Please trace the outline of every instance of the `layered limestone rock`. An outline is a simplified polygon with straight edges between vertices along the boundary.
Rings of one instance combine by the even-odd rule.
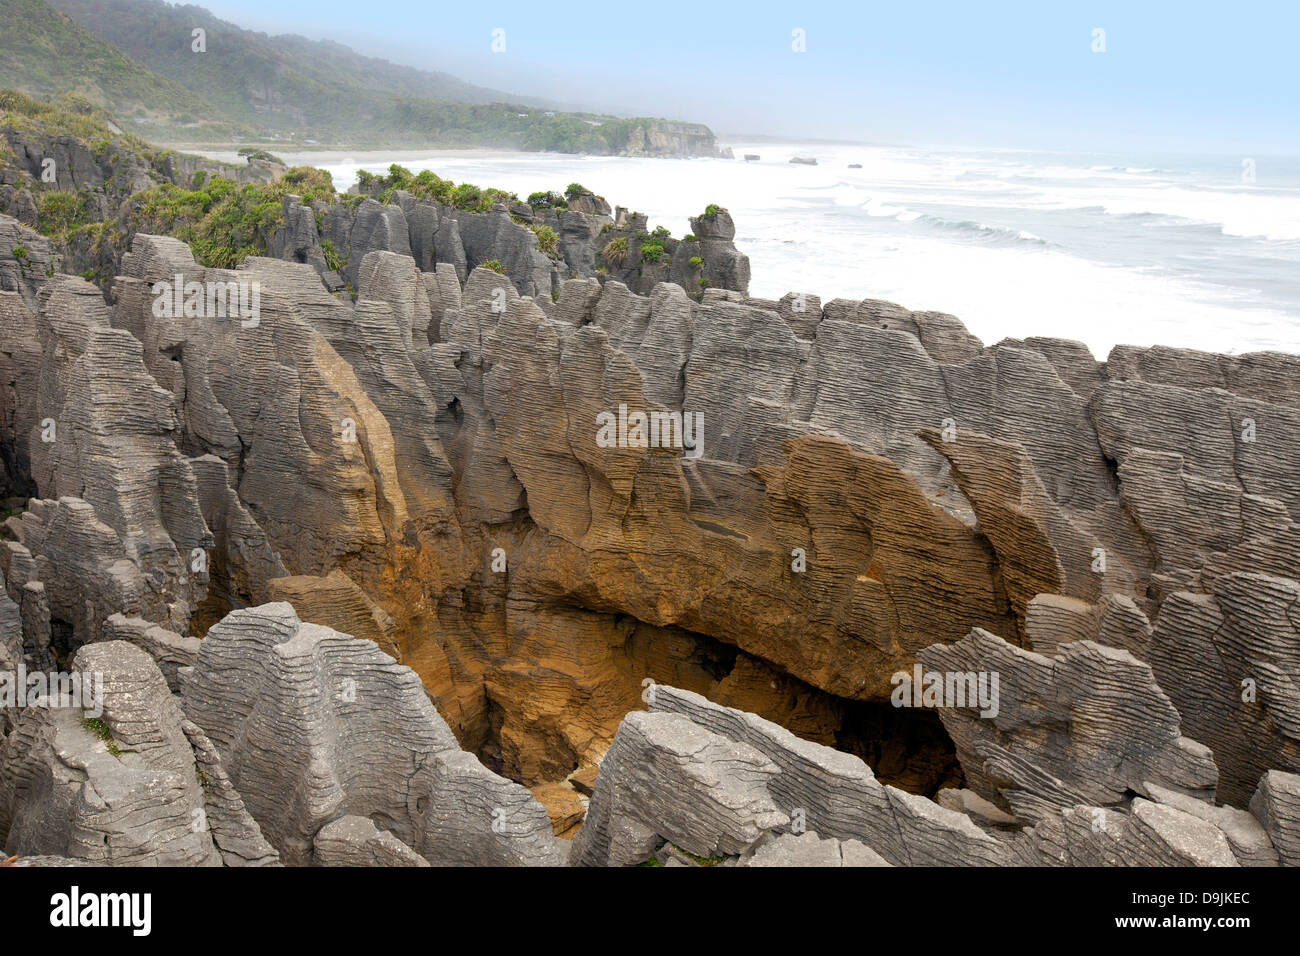
[[[597,778],[586,821],[572,848],[572,861],[578,865],[632,865],[645,861],[665,840],[695,856],[709,858],[739,855],[768,831],[787,824],[790,818],[778,809],[769,791],[770,780],[779,773],[778,767],[753,748],[707,731],[680,714],[636,712],[626,716]]]
[[[750,271],[748,258],[734,248],[735,224],[727,210],[717,209],[691,219],[692,234],[698,237],[701,255],[704,261],[703,276],[708,286],[739,292],[742,296],[748,294]],[[692,250],[686,249],[682,254],[689,254]]]
[[[206,819],[204,787],[182,727],[184,717],[155,663],[144,651],[119,640],[86,645],[77,655],[72,668],[92,688],[89,701],[83,693],[28,706],[0,751],[0,837],[8,854],[64,856],[103,865],[221,865],[222,855],[213,839],[218,819]]]
[[[1283,865],[1300,867],[1300,775],[1269,770],[1261,779],[1258,788],[1250,802],[1250,811],[1260,822],[1272,843]]]
[[[854,840],[840,841],[833,838],[823,839],[810,831],[799,835],[782,834],[749,850],[735,865],[743,867],[847,867],[890,866],[888,862],[876,852]]]
[[[1178,592],[1166,599],[1151,640],[1150,660],[1154,676],[1181,714],[1184,731],[1212,749],[1220,771],[1220,796],[1239,806],[1250,800],[1260,775],[1271,770],[1300,771],[1300,591],[1298,582],[1259,574],[1235,573],[1214,580],[1211,593]]]
[[[43,352],[33,417],[37,420],[26,442],[33,479],[56,513],[69,501],[81,502],[73,520],[94,536],[138,570],[138,610],[150,619],[184,632],[192,609],[205,595],[207,572],[191,566],[190,553],[210,547],[211,535],[198,506],[196,480],[176,442],[177,410],[171,395],[157,384],[144,363],[141,342],[125,330],[112,327],[111,315],[97,289],[81,279],[62,278],[43,288],[37,328]],[[42,569],[53,612],[76,625],[79,641],[93,637],[100,621],[83,621],[75,606],[93,600],[72,568],[92,557],[73,553],[68,566]],[[14,533],[39,559],[53,556],[54,547],[34,547],[28,542],[59,533],[56,514],[43,527],[26,531],[24,515]]]
[[[824,838],[859,842],[895,865],[996,865],[1009,861],[1008,847],[980,829],[967,817],[920,797],[881,784],[863,761],[843,752],[799,739],[779,726],[749,713],[719,706],[698,695],[670,687],[656,686],[650,704],[652,711],[682,715],[701,728],[764,755],[778,769],[766,785],[778,807],[802,831],[806,828]],[[599,774],[588,817],[595,815],[601,780]]]
[[[984,346],[951,317],[875,301],[748,298],[726,211],[700,218],[666,264],[596,279],[596,245],[645,232],[644,217],[616,215],[594,197],[577,197],[569,210],[466,212],[399,195],[316,210],[286,200],[283,246],[232,271],[201,267],[178,240],[138,235],[107,300],[82,280],[33,273],[0,240],[0,441],[10,510],[0,551],[4,659],[51,666],[104,639],[142,648],[202,712],[188,714],[220,760],[230,788],[219,799],[234,815],[236,798],[285,861],[385,859],[401,845],[430,862],[537,862],[554,858],[550,821],[528,792],[478,764],[551,796],[565,829],[576,815],[569,794],[546,789],[610,761],[638,773],[633,751],[688,769],[684,727],[615,742],[649,681],[679,685],[677,715],[776,766],[762,786],[781,815],[803,807],[820,840],[857,841],[893,864],[1076,857],[1212,862],[1223,855],[1194,833],[1209,825],[1241,863],[1269,856],[1239,817],[1201,813],[1216,799],[1244,808],[1266,771],[1296,771],[1296,636],[1300,362],[1283,355],[1221,357],[1163,349],[1119,349],[1103,364],[1076,343],[1030,338]],[[345,785],[349,768],[378,769],[319,721],[345,719],[376,735],[380,712],[321,683],[363,679],[396,688],[411,716],[383,746],[429,755],[414,783],[385,780],[371,795]],[[627,820],[671,843],[695,833],[671,801],[652,807],[627,788],[598,802],[592,858],[627,862],[650,841]],[[999,716],[891,707],[895,674],[923,666],[1001,676]],[[257,289],[255,316],[158,307],[178,287]],[[204,655],[259,685],[283,710],[242,714]],[[1118,851],[1065,821],[1082,806],[1125,819]],[[1013,826],[966,799],[926,800],[942,788],[968,788],[1040,835],[1013,842],[993,834]],[[240,733],[292,741],[289,788]],[[740,856],[751,829],[738,818],[688,854]],[[696,250],[708,288],[689,296],[676,269]],[[538,252],[536,233],[511,217],[556,229],[558,260]],[[318,843],[317,834],[344,815],[370,820],[380,837],[350,825]],[[254,840],[232,837],[226,861],[264,859]],[[305,755],[325,747],[336,779],[309,774]],[[320,274],[328,240],[341,275]],[[507,276],[480,265],[488,257],[515,264]],[[296,611],[248,610],[286,600]],[[18,245],[30,237],[3,218]]]
[[[316,835],[314,843],[314,863],[323,866],[394,866],[427,867],[431,864],[393,836],[391,832],[378,830],[370,818],[348,815],[340,818],[321,828]]]
[[[226,866],[279,866],[279,854],[263,835],[257,822],[249,812],[226,772],[218,752],[199,726],[187,719],[181,723],[181,728],[192,747],[197,771],[204,789],[205,813],[202,821],[209,829]]]
[[[1300,577],[1300,555],[1296,523],[1300,516],[1300,445],[1293,437],[1300,422],[1300,358],[1271,353],[1233,358],[1183,350],[1120,348],[1106,382],[1091,399],[1098,437],[1108,457],[1117,463],[1123,497],[1163,567],[1153,582],[1163,589],[1207,590],[1215,578],[1236,571],[1268,573],[1293,579]]]
[[[1046,818],[1029,832],[1018,849],[1025,856],[1017,862],[1030,865],[1083,866],[1170,866],[1177,867],[1200,866],[1230,867],[1240,865],[1224,832],[1206,820],[1172,807],[1142,799],[1135,799],[1130,814],[1082,804]]]
[[[351,188],[365,197],[356,204],[316,204],[309,210],[296,195],[284,198],[284,223],[266,244],[271,257],[311,265],[332,293],[345,285],[358,289],[366,255],[384,251],[411,262],[423,274],[435,273],[441,265],[464,283],[475,268],[493,262],[519,294],[547,304],[570,279],[603,276],[649,295],[659,282],[673,282],[698,298],[708,287],[746,295],[750,276],[749,259],[734,246],[735,226],[726,210],[690,220],[695,237],[679,240],[660,232],[654,238],[664,253],[642,255],[642,247],[652,240],[645,217],[620,208],[614,217],[606,200],[588,192],[570,195],[567,209],[535,208],[519,201],[497,202],[487,211],[470,211],[398,190],[387,191],[379,180]],[[554,233],[554,244],[543,249],[537,234],[543,226]],[[326,243],[334,256],[333,265],[325,254]]]
[[[298,620],[289,604],[279,603],[233,612],[205,635],[196,665],[184,680],[183,709],[210,739],[236,789],[286,863],[310,863],[320,829],[341,817],[358,816],[380,821],[392,837],[435,864],[542,864],[558,862],[561,856],[546,813],[524,788],[494,775],[461,750],[412,671],[395,663],[372,643]]]
[[[48,239],[28,227],[35,224],[34,219],[26,225],[7,215],[0,215],[0,293],[16,293],[33,312],[38,291],[56,275],[59,256]],[[13,331],[6,321],[6,346]],[[10,314],[11,305],[6,310],[6,317]],[[0,294],[0,303],[5,300]]]
[[[1241,866],[1275,866],[1279,864],[1279,854],[1270,835],[1250,812],[1230,806],[1217,806],[1148,782],[1144,785],[1148,795],[1155,801],[1189,814],[1213,825],[1223,832],[1234,855]]]
[[[20,664],[24,664],[27,651],[23,628],[23,622],[19,606],[9,596],[5,588],[0,586],[0,674],[17,675]],[[7,694],[5,699],[0,701],[0,739],[11,730],[20,712],[16,695],[10,700]],[[0,573],[0,584],[4,583]]]
[[[1062,645],[1051,658],[1012,646],[993,634],[977,629],[953,645],[936,644],[918,655],[928,679],[933,676],[940,715],[956,746],[968,783],[975,791],[1010,810],[1017,819],[1033,823],[1065,808],[1082,804],[1103,807],[1121,803],[1129,791],[1143,793],[1150,784],[1212,801],[1219,775],[1209,748],[1181,734],[1179,713],[1158,685],[1150,667],[1124,651],[1085,641]]]
[[[197,659],[200,643],[199,639],[177,634],[137,617],[129,618],[117,612],[104,621],[103,640],[121,640],[132,644],[149,654],[160,668],[169,687],[174,693],[179,691],[179,672],[181,668],[192,667]]]

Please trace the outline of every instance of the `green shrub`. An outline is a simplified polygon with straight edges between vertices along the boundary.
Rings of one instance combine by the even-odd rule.
[[[540,208],[568,209],[568,202],[565,197],[552,191],[540,191],[532,193],[528,196],[527,203],[534,208]]]
[[[613,266],[621,266],[626,259],[628,248],[628,241],[626,237],[620,237],[612,240],[606,245],[602,251],[602,257]]]
[[[286,195],[297,194],[308,204],[317,201],[333,201],[337,198],[329,173],[310,167],[295,167],[270,184],[239,184],[222,176],[212,176],[200,189],[186,190],[171,184],[161,184],[132,197],[130,217],[133,228],[138,231],[168,234],[187,242],[199,263],[210,267],[233,268],[250,255],[265,255],[267,238],[283,223],[282,201]]]
[[[642,243],[640,251],[642,259],[649,262],[658,262],[664,255],[665,249],[661,241],[651,240]]]
[[[102,719],[94,718],[84,718],[83,725],[87,730],[106,743],[108,752],[117,759],[121,760],[121,752],[112,737],[110,730],[107,725]]]
[[[538,239],[539,249],[544,253],[550,256],[555,256],[558,252],[558,235],[551,227],[544,225],[530,227]]]
[[[463,183],[454,188],[452,196],[452,205],[459,209],[469,211],[474,209],[481,201],[483,197],[483,192],[478,186],[468,183]]]
[[[570,199],[575,199],[583,195],[591,194],[590,190],[578,183],[574,182],[569,184],[565,190],[565,195]]]
[[[86,204],[86,194],[79,192],[46,192],[38,195],[37,201],[38,211],[37,230],[45,235],[63,241],[74,228],[89,222],[89,214]]]
[[[481,263],[481,266],[499,274],[504,275],[504,270],[500,260],[492,259]]]
[[[694,268],[701,268],[705,261],[700,257],[696,256],[692,256],[688,261],[690,266]]]
[[[340,263],[337,253],[331,240],[323,240],[321,243],[323,257],[328,268],[336,272],[340,271]]]
[[[312,167],[299,166],[287,170],[283,177],[263,188],[282,197],[291,193],[299,195],[305,204],[309,205],[315,201],[332,201],[337,197],[332,178],[325,170]]]

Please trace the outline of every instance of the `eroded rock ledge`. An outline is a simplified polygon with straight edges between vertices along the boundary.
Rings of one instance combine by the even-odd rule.
[[[107,303],[89,282],[30,268],[48,249],[3,216],[0,232],[23,239],[26,265],[1,242],[0,343],[0,441],[11,508],[0,547],[0,670],[85,666],[116,676],[105,693],[155,699],[145,730],[106,703],[103,724],[121,759],[70,710],[1,710],[0,836],[11,853],[114,861],[558,863],[589,799],[570,859],[584,863],[817,860],[834,863],[1295,863],[1300,760],[1300,358],[1121,348],[1101,363],[1076,344],[1038,338],[983,346],[952,316],[794,294],[773,302],[713,288],[696,301],[667,281],[640,295],[618,281],[567,280],[553,303],[484,268],[466,274],[380,247],[361,257],[356,302],[332,295],[311,264],[252,258],[234,273],[200,267],[180,241],[137,235]],[[153,286],[183,281],[259,283],[259,321],[157,315]],[[891,707],[895,674],[928,671],[999,675],[999,706]],[[600,416],[621,410],[702,416],[700,452],[598,440]],[[104,814],[96,796],[110,788],[141,802],[129,825]],[[180,827],[198,809],[209,829]]]

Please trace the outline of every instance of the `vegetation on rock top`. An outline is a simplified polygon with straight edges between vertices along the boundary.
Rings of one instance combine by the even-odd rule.
[[[201,265],[232,269],[248,256],[266,254],[266,240],[283,221],[283,202],[285,195],[296,194],[308,205],[315,201],[334,201],[336,193],[329,175],[322,170],[310,167],[295,167],[269,185],[238,184],[222,176],[211,177],[199,188],[188,190],[167,183],[142,192],[133,198],[130,219],[133,230],[171,235],[188,243]]]
[[[410,170],[392,163],[386,176],[378,176],[361,169],[358,173],[358,184],[363,193],[373,195],[381,203],[390,203],[397,190],[405,191],[417,198],[426,199],[471,212],[489,212],[497,202],[519,201],[514,193],[490,187],[483,188],[471,183],[454,184],[426,169],[415,175]]]

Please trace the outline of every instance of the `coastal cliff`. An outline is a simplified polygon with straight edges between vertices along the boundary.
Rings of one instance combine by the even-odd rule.
[[[305,172],[265,201],[237,257],[203,264],[231,239],[207,214],[169,220],[188,241],[147,231],[162,202],[200,195],[153,168],[104,222],[126,223],[99,284],[65,272],[66,243],[0,214],[0,450],[8,509],[0,542],[0,671],[65,669],[102,675],[103,709],[0,707],[0,845],[30,862],[336,865],[1295,865],[1300,862],[1300,549],[1300,357],[1119,346],[1102,362],[1077,343],[1044,337],[984,344],[955,317],[873,299],[753,298],[727,210],[707,208],[678,241],[580,187],[521,200],[395,169],[340,198]],[[254,312],[211,312],[205,289],[255,290]],[[956,675],[971,692],[958,702],[941,692]],[[211,824],[197,832],[179,824],[200,808]],[[88,168],[76,188],[108,197]],[[85,796],[109,788],[122,797],[108,807]]]

